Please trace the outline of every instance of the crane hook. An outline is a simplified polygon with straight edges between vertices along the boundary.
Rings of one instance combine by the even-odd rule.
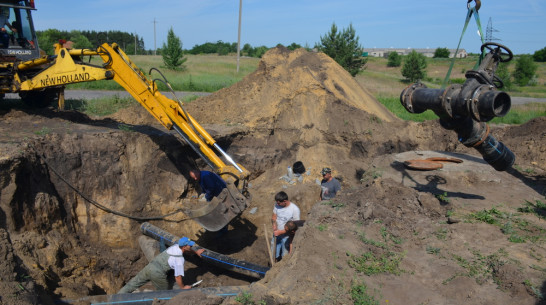
[[[479,10],[481,6],[481,2],[480,0],[468,0],[467,4],[467,8],[470,9],[470,3],[473,1],[476,3],[475,8],[476,12],[477,11]]]

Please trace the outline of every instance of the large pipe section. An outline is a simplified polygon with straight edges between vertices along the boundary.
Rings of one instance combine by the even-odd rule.
[[[155,300],[169,300],[180,294],[194,294],[198,291],[206,295],[215,295],[224,298],[231,296],[235,296],[249,288],[249,286],[225,286],[223,287],[192,288],[191,290],[186,290],[178,289],[157,291],[133,293],[108,295],[89,296],[74,300],[64,299],[55,302],[55,304],[65,305],[74,304],[109,305],[152,305]]]
[[[268,267],[261,266],[240,260],[235,259],[230,257],[201,247],[195,244],[192,248],[194,250],[204,249],[205,250],[201,255],[202,259],[212,264],[225,269],[246,275],[256,278],[263,278],[269,269]],[[177,243],[180,237],[171,234],[145,221],[141,226],[142,233],[159,241],[163,241],[167,247]]]
[[[502,80],[494,75],[499,63],[511,60],[513,56],[511,51],[504,46],[494,43],[487,43],[481,46],[482,53],[484,49],[490,50],[481,63],[477,71],[473,70],[469,71],[465,74],[466,80],[463,85],[455,84],[443,89],[432,89],[419,82],[409,86],[401,92],[400,101],[407,111],[413,113],[421,113],[427,110],[432,110],[440,119],[440,123],[443,128],[457,132],[459,141],[467,147],[475,148],[492,167],[499,171],[503,171],[511,167],[515,161],[515,155],[501,142],[496,140],[489,132],[489,126],[485,123],[496,117],[502,117],[510,111],[511,101],[509,94],[496,89],[503,86]]]

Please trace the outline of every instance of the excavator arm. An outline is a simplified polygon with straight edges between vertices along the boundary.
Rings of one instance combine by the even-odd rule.
[[[175,101],[168,98],[160,92],[154,82],[149,81],[141,71],[116,44],[103,44],[98,48],[101,49],[100,56],[106,64],[105,68],[114,72],[113,80],[118,83],[128,92],[145,108],[164,126],[168,129],[174,129],[207,163],[210,166],[220,173],[228,172],[233,174],[242,179],[248,178],[249,173],[241,166],[237,164],[218,146],[216,142],[204,128],[192,117],[184,110],[180,101]],[[213,151],[213,147],[225,158],[232,164],[227,166],[217,154]]]
[[[58,88],[62,89],[69,84],[107,79],[112,79],[122,86],[129,93],[155,118],[168,130],[175,130],[180,137],[215,171],[223,177],[227,185],[226,189],[205,206],[195,210],[187,210],[186,214],[193,218],[209,231],[216,231],[221,229],[248,206],[248,180],[250,173],[242,166],[234,162],[232,158],[222,150],[209,133],[189,114],[184,110],[182,102],[170,99],[161,93],[155,83],[149,80],[139,68],[135,65],[118,45],[105,43],[98,47],[96,51],[84,49],[68,49],[56,44],[55,56],[46,56],[41,58],[19,63],[15,69],[21,72],[28,70],[36,70],[39,66],[44,68],[30,77],[19,77],[20,73],[15,73],[12,90],[21,92],[41,90],[49,88]],[[91,65],[75,59],[82,56],[100,56],[105,65],[101,66]],[[217,152],[230,164],[226,164],[216,152]],[[61,106],[65,101],[60,101]]]

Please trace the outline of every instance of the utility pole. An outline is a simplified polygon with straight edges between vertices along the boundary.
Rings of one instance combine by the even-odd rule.
[[[237,74],[239,71],[240,51],[240,47],[241,31],[241,27],[242,9],[242,0],[240,0],[239,9],[239,17],[238,30],[238,34],[237,53]]]
[[[157,50],[156,45],[156,22],[157,24],[155,17],[154,18],[154,22],[153,20],[154,26],[154,55],[156,55],[156,48]]]
[[[136,31],[134,37],[135,51],[135,55],[137,55],[137,36]]]

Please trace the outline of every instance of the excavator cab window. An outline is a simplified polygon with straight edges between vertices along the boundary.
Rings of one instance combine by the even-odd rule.
[[[35,58],[39,56],[37,45],[37,40],[34,29],[31,16],[31,12],[34,8],[30,6],[29,1],[0,1],[0,53],[4,56],[15,57],[22,60],[26,60]]]

